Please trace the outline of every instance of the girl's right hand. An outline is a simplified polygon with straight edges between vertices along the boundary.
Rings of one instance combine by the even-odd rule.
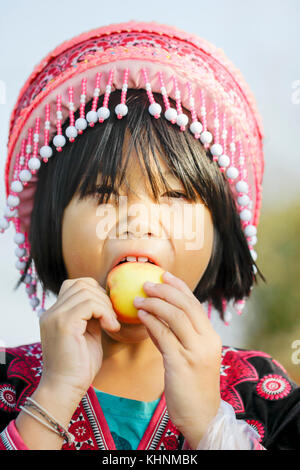
[[[95,279],[88,277],[74,279],[68,279],[63,282],[56,301],[51,308],[45,311],[40,317],[40,330],[43,359],[43,370],[40,385],[55,386],[60,386],[71,389],[83,397],[100,369],[102,364],[103,353],[101,341],[101,328],[115,332],[119,331],[121,325],[117,320],[109,297],[106,292]]]

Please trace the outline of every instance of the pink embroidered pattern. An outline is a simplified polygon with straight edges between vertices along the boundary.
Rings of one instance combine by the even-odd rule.
[[[284,398],[289,394],[291,390],[291,386],[289,382],[284,377],[274,374],[270,374],[263,377],[258,383],[256,387],[257,393],[262,397],[268,400],[276,400]]]
[[[246,422],[254,428],[254,429],[260,436],[259,442],[261,442],[263,439],[265,434],[265,430],[263,425],[260,421],[254,420],[246,419]]]
[[[6,412],[10,412],[15,410],[16,402],[16,392],[14,387],[9,384],[1,384],[0,387],[0,409],[4,409]]]

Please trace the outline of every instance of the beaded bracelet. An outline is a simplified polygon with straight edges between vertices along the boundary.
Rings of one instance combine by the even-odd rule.
[[[30,397],[27,397],[24,406],[31,407],[37,411],[49,422],[51,426],[49,426],[46,422],[42,420],[38,417],[29,411],[24,408],[26,407],[20,406],[20,410],[21,409],[28,414],[33,417],[41,423],[58,434],[62,437],[66,439],[69,445],[70,445],[75,441],[75,437],[70,433],[62,426],[40,405]]]

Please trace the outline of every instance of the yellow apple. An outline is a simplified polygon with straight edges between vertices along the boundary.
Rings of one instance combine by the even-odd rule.
[[[137,315],[138,309],[134,306],[133,301],[136,296],[143,297],[148,297],[143,289],[144,282],[149,281],[157,283],[163,283],[161,276],[165,271],[159,266],[146,262],[125,262],[113,268],[107,276],[106,289],[118,318],[121,322],[128,323],[138,324],[142,323]]]

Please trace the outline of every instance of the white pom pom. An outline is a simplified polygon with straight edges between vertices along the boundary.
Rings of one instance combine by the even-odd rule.
[[[41,157],[44,158],[50,158],[52,156],[53,152],[51,147],[49,146],[43,146],[41,147],[39,152]]]
[[[1,219],[0,217],[0,229],[5,230],[9,227],[9,223],[6,218],[2,217]]]
[[[177,110],[173,108],[170,107],[165,111],[164,116],[168,121],[176,121],[177,117]]]
[[[154,102],[154,103],[151,104],[148,109],[149,113],[153,116],[159,115],[160,116],[162,109],[159,103]]]
[[[188,116],[182,113],[182,114],[177,115],[176,121],[177,125],[181,127],[182,126],[186,126],[188,123]]]
[[[115,114],[118,115],[124,116],[127,115],[128,111],[128,108],[126,104],[118,103],[120,104],[116,105],[115,110]]]
[[[66,144],[66,140],[64,136],[62,135],[56,135],[53,139],[53,143],[55,146],[56,147],[62,147]]]
[[[26,252],[25,248],[16,247],[15,252],[16,256],[19,258],[25,255],[26,253]]]
[[[228,323],[232,320],[232,314],[229,310],[225,310],[224,315],[224,320],[227,324]]]
[[[224,154],[220,156],[219,155],[218,162],[219,166],[224,167],[225,167],[229,166],[230,162],[230,158],[226,155]]]
[[[34,308],[36,308],[40,303],[39,299],[36,297],[34,297],[30,299],[30,305]]]
[[[256,251],[252,249],[250,251],[252,257],[255,262],[257,258],[257,256],[258,256]]]
[[[226,172],[227,177],[231,179],[236,179],[238,177],[239,173],[238,169],[234,167],[229,167]]]
[[[257,237],[256,236],[252,236],[250,239],[250,243],[253,247],[257,242]]]
[[[19,172],[19,177],[22,182],[26,182],[30,181],[31,177],[32,179],[32,174],[29,170],[25,169],[23,170],[21,170],[20,174]]]
[[[26,286],[26,291],[28,295],[32,295],[36,290],[34,286],[35,285],[31,285],[27,287]]]
[[[97,111],[98,118],[100,119],[104,119],[104,120],[109,118],[110,114],[110,112],[108,108],[104,107],[100,107]]]
[[[20,244],[24,243],[25,239],[25,235],[23,233],[19,232],[18,232],[16,233],[15,233],[14,237],[14,241],[16,244]]]
[[[242,194],[244,195],[238,197],[237,200],[238,204],[241,206],[247,206],[249,204],[250,200],[249,196],[245,194]]]
[[[253,263],[252,267],[254,274],[257,274],[257,269],[255,265]]]
[[[28,166],[30,169],[31,170],[38,170],[40,168],[41,164],[40,160],[38,158],[35,157],[31,158],[28,162]]]
[[[98,116],[96,111],[91,110],[91,111],[88,112],[86,116],[86,120],[90,123],[91,122],[96,123],[98,120]]]
[[[241,180],[237,182],[235,186],[237,191],[240,192],[244,193],[248,193],[248,189],[249,190],[247,182]]]
[[[239,215],[240,215],[241,220],[246,221],[247,221],[251,220],[252,216],[251,210],[250,212],[248,209],[245,209],[241,211]]]
[[[87,127],[87,123],[86,119],[82,118],[78,118],[75,123],[75,126],[77,130],[81,130],[82,131],[86,129]]]
[[[76,138],[78,134],[77,130],[75,126],[68,126],[65,132],[66,136],[70,139],[71,138]]]
[[[16,268],[19,270],[24,270],[25,266],[26,266],[26,262],[18,260],[17,260],[15,264]]]
[[[210,151],[213,156],[221,156],[223,152],[223,147],[219,144],[214,144],[210,147]]]
[[[21,192],[23,190],[23,186],[21,182],[21,181],[16,180],[11,183],[11,190],[14,192]]]
[[[4,215],[9,218],[14,217],[16,217],[18,214],[18,210],[16,209],[10,209],[10,207],[8,206],[6,206],[4,211]]]
[[[10,195],[9,195],[7,199],[7,205],[10,207],[15,207],[19,205],[20,201],[19,197],[18,196]]]
[[[201,142],[204,144],[208,144],[212,142],[213,138],[212,134],[208,131],[204,131],[204,133],[203,131],[200,137]]]
[[[26,284],[30,284],[32,280],[32,276],[31,275],[27,273],[24,279],[24,283]]]
[[[190,131],[194,134],[199,134],[201,133],[203,128],[202,124],[198,121],[195,121],[191,123],[190,127]]]
[[[244,230],[245,235],[248,237],[252,236],[257,234],[257,229],[254,225],[250,224],[246,226]]]

